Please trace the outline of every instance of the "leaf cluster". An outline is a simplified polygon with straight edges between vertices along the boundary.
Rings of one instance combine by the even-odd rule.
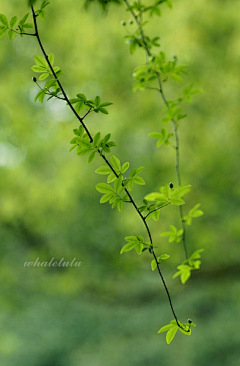
[[[80,124],[79,128],[73,130],[75,137],[69,142],[73,145],[70,149],[71,152],[74,148],[77,148],[76,153],[77,151],[77,155],[81,156],[89,154],[88,160],[89,164],[94,158],[96,153],[99,153],[101,155],[105,155],[105,153],[109,153],[111,152],[111,148],[116,146],[115,142],[109,140],[112,134],[108,134],[104,136],[106,137],[101,138],[101,133],[99,132],[95,134],[91,142],[88,135],[85,131],[83,126],[81,125]]]
[[[170,188],[168,183],[164,186],[160,187],[160,193],[158,192],[153,192],[146,195],[145,198],[148,201],[156,201],[157,205],[162,205],[168,203],[179,206],[183,205],[185,203],[182,197],[190,191],[190,189],[191,185],[183,185],[179,186],[176,188]]]
[[[95,100],[87,99],[85,95],[81,93],[82,94],[77,94],[76,98],[71,99],[68,101],[72,104],[75,104],[75,110],[78,114],[84,107],[87,107],[90,111],[94,111],[95,113],[99,113],[108,114],[108,112],[106,108],[104,108],[111,105],[114,103],[108,102],[101,103],[101,100],[99,96],[96,96]]]
[[[191,271],[193,270],[200,269],[201,262],[200,258],[201,258],[200,252],[201,254],[204,250],[205,249],[200,249],[196,251],[187,259],[188,260],[183,261],[181,265],[177,266],[178,272],[175,273],[172,278],[176,278],[176,277],[180,276],[181,283],[184,284],[187,282],[191,275]]]
[[[174,319],[168,324],[162,327],[158,332],[159,333],[167,332],[166,335],[166,340],[167,344],[170,344],[174,338],[178,330],[179,330],[184,334],[190,336],[191,334],[191,327],[196,327],[196,323],[195,325],[190,319],[187,323],[181,323],[179,320],[178,322]]]
[[[128,243],[123,246],[120,252],[120,254],[124,254],[122,253],[130,251],[135,248],[136,252],[140,255],[144,250],[145,249],[149,249],[151,252],[152,245],[150,242],[146,242],[142,236],[138,235],[139,236],[129,236],[125,237],[125,239]]]

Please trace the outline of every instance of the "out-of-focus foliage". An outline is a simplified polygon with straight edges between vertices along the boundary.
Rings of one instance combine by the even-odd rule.
[[[169,230],[167,220],[151,223],[156,245],[171,256],[173,266],[163,263],[163,272],[181,318],[190,313],[196,326],[191,337],[177,337],[170,350],[157,333],[161,324],[167,323],[171,319],[165,293],[159,285],[157,274],[150,269],[149,256],[119,255],[125,237],[133,232],[141,233],[143,229],[132,209],[125,206],[122,214],[110,210],[109,205],[99,205],[99,195],[95,188],[101,177],[92,172],[102,163],[96,159],[90,167],[85,158],[68,152],[73,129],[78,124],[59,100],[34,104],[37,87],[32,81],[34,56],[41,53],[33,37],[15,39],[11,42],[6,38],[1,38],[0,67],[0,172],[1,204],[0,217],[1,265],[0,362],[4,366],[73,366],[84,365],[127,366],[156,365],[156,359],[166,365],[238,365],[240,337],[236,329],[239,316],[239,243],[240,227],[239,149],[240,48],[239,1],[225,2],[202,0],[188,3],[182,0],[174,3],[173,10],[167,9],[147,27],[155,35],[158,29],[161,45],[169,55],[177,55],[182,64],[188,64],[188,81],[204,91],[191,105],[186,105],[187,116],[180,128],[180,135],[183,184],[192,184],[194,197],[189,194],[187,213],[197,201],[206,214],[188,228],[188,240],[193,250],[203,248],[201,272],[192,274],[187,290],[171,279],[176,270],[175,266],[183,260],[176,248],[177,243],[169,243],[157,233]],[[129,18],[123,6],[110,6],[107,15],[103,15],[101,9],[93,4],[86,13],[83,9],[81,1],[60,1],[51,3],[46,11],[46,22],[40,23],[40,32],[48,53],[54,52],[56,62],[64,72],[61,77],[70,97],[83,92],[89,99],[97,95],[114,103],[109,115],[89,116],[89,127],[93,133],[98,133],[100,123],[105,133],[111,132],[117,144],[117,155],[130,162],[132,166],[147,166],[142,175],[148,186],[140,186],[135,195],[137,199],[167,182],[174,181],[174,153],[169,153],[168,147],[155,148],[155,141],[147,137],[148,133],[155,130],[159,122],[159,97],[151,91],[132,93],[132,70],[145,61],[143,54],[138,51],[132,56],[123,40],[126,33],[120,22]],[[76,259],[85,263],[79,268],[29,268],[22,265],[27,261],[48,261],[52,258],[69,260]],[[20,19],[28,10],[27,3],[2,0],[0,11],[10,17],[16,14]],[[176,97],[182,86],[173,82],[166,90],[168,96]],[[167,219],[173,214],[170,208],[163,213]]]

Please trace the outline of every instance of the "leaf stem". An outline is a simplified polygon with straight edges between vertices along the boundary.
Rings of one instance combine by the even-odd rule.
[[[146,62],[148,65],[148,57],[154,57],[150,49],[145,41],[145,35],[141,25],[142,21],[142,14],[140,10],[140,16],[138,16],[130,6],[129,0],[124,0],[132,15],[137,25],[145,50],[147,58]],[[179,187],[181,184],[180,161],[179,152],[179,140],[177,128],[177,123],[174,118],[171,119],[172,123],[175,141],[175,168],[177,177],[178,185]],[[184,250],[186,259],[189,259],[186,243],[186,231],[184,217],[183,207],[179,205],[179,211],[181,223],[183,231],[182,239],[182,243]],[[163,101],[168,110],[170,107],[164,92],[160,73],[156,71],[157,80],[158,80],[159,89],[155,88],[159,91]]]

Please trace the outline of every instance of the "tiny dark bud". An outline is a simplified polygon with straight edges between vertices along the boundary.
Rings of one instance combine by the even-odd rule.
[[[190,319],[188,319],[188,323],[191,324],[192,322],[192,320]]]
[[[37,82],[37,81],[36,77],[32,77],[33,82]]]
[[[173,186],[173,183],[171,182],[170,181],[169,186],[172,190]]]
[[[122,19],[121,24],[123,26],[125,26],[126,25],[126,21],[123,21]]]
[[[129,21],[129,24],[133,25],[131,24],[133,24],[133,20],[131,18]]]

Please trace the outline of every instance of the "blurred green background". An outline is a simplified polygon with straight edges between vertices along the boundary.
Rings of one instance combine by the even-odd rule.
[[[34,74],[31,70],[35,55],[42,55],[34,37],[15,38],[11,43],[6,34],[0,41],[0,178],[1,191],[0,320],[0,366],[134,366],[179,365],[192,366],[239,365],[240,353],[239,317],[240,313],[239,249],[240,219],[239,203],[240,199],[239,139],[240,125],[240,1],[201,0],[193,2],[177,0],[172,10],[164,6],[162,18],[155,18],[146,28],[147,33],[161,37],[161,47],[171,59],[175,53],[181,63],[189,65],[184,85],[169,81],[165,88],[169,100],[182,92],[182,88],[192,83],[204,92],[183,108],[189,117],[182,121],[180,127],[182,182],[193,186],[186,200],[185,212],[200,201],[205,214],[188,228],[187,241],[191,252],[204,247],[202,269],[196,272],[185,286],[180,285],[179,279],[171,280],[176,267],[184,258],[180,244],[169,244],[166,239],[159,237],[159,232],[167,230],[174,220],[179,226],[177,207],[162,210],[159,222],[150,222],[159,254],[167,252],[172,258],[162,266],[178,317],[184,322],[190,317],[197,325],[190,338],[178,333],[171,346],[166,345],[164,334],[157,335],[158,329],[172,319],[166,295],[156,272],[152,273],[149,254],[138,256],[133,251],[121,256],[119,252],[127,235],[145,235],[144,229],[135,212],[129,207],[124,207],[122,215],[107,204],[99,205],[100,194],[93,187],[105,177],[97,176],[93,171],[103,163],[98,157],[89,165],[86,158],[68,152],[73,128],[79,126],[63,102],[53,100],[42,105],[33,101],[38,89],[31,79]],[[99,94],[103,100],[113,102],[108,116],[93,114],[86,121],[91,132],[111,133],[118,147],[112,152],[123,161],[130,161],[131,167],[146,166],[142,174],[148,185],[134,189],[133,194],[139,202],[144,195],[171,181],[176,184],[174,165],[174,151],[170,148],[155,149],[155,142],[146,135],[161,128],[159,96],[151,91],[132,93],[132,73],[134,68],[144,63],[145,55],[139,50],[132,56],[123,41],[127,31],[119,22],[130,19],[124,5],[111,5],[105,15],[97,4],[92,4],[87,13],[83,8],[83,1],[74,0],[52,2],[46,9],[46,22],[39,20],[39,30],[47,52],[55,54],[55,64],[63,69],[62,82],[69,96],[74,97],[76,93],[85,93],[89,99]],[[79,268],[28,268],[23,266],[25,261],[48,261],[53,257],[59,261],[62,257],[70,261],[74,258],[85,263]],[[2,0],[0,11],[9,18],[16,14],[20,19],[28,10],[26,2]]]

